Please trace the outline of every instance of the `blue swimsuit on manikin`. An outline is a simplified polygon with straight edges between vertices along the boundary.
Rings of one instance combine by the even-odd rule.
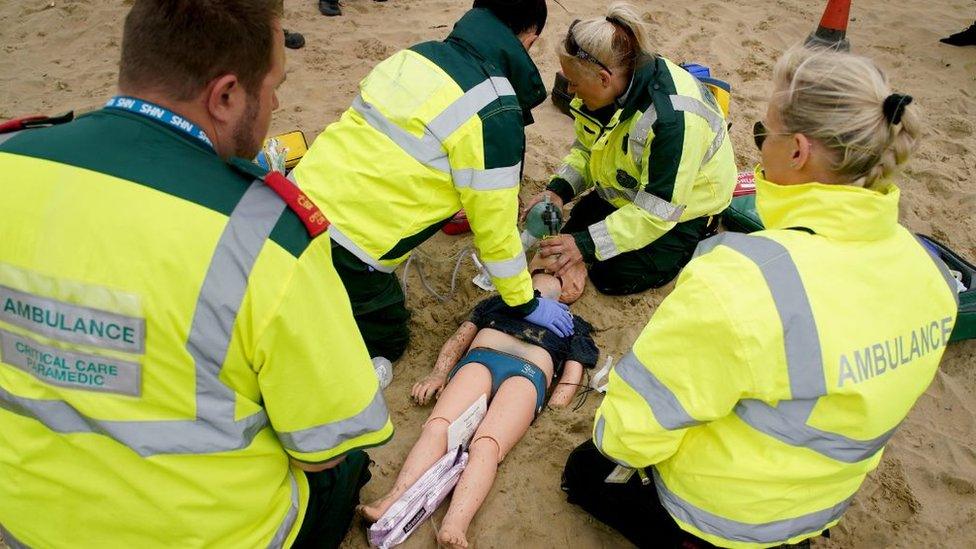
[[[536,416],[541,412],[544,404],[548,385],[546,374],[537,366],[519,357],[491,349],[479,347],[470,350],[453,368],[449,375],[450,379],[465,365],[475,362],[483,365],[488,368],[492,380],[491,397],[493,398],[501,384],[507,379],[517,376],[525,377],[535,385],[537,392],[537,399]]]

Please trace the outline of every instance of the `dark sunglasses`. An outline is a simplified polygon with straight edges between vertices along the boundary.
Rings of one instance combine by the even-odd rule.
[[[577,42],[573,33],[574,28],[581,20],[577,19],[572,22],[569,28],[565,41],[565,48],[568,54],[582,60],[594,63],[613,76],[613,71],[597,58],[582,48]]]
[[[769,131],[762,121],[757,121],[753,127],[753,136],[756,147],[761,151],[766,138],[771,135],[791,135],[790,133],[784,132],[773,132]]]
[[[753,135],[755,144],[757,148],[761,151],[764,142],[769,134],[769,132],[762,121],[756,121],[753,127]]]

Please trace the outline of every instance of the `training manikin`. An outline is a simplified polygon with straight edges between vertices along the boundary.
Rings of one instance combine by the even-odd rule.
[[[507,314],[500,298],[496,296],[482,301],[443,346],[432,372],[413,386],[412,396],[421,406],[437,396],[437,401],[417,441],[409,453],[391,491],[374,502],[360,507],[361,514],[370,522],[378,520],[409,487],[447,452],[447,427],[484,394],[489,402],[487,413],[474,435],[470,446],[468,463],[460,478],[438,536],[438,542],[448,547],[467,547],[466,530],[491,488],[499,464],[525,433],[546,402],[547,390],[554,385],[548,403],[554,407],[564,407],[571,402],[579,386],[584,367],[592,368],[598,360],[598,351],[590,335],[592,327],[574,314],[574,335],[562,338],[550,331]],[[586,272],[582,265],[560,278],[548,273],[545,266],[553,261],[535,257],[529,266],[535,291],[543,297],[557,299],[568,306],[579,298],[584,288]]]

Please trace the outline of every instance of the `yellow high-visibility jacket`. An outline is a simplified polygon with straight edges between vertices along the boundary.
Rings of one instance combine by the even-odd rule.
[[[675,290],[665,299],[626,357],[613,369],[607,394],[595,417],[594,442],[606,456],[632,468],[651,466],[661,502],[683,529],[714,544],[727,547],[760,547],[799,542],[837,524],[866,476],[880,461],[884,446],[934,376],[954,324],[958,305],[955,283],[945,266],[897,221],[899,189],[890,184],[882,192],[849,186],[812,184],[778,186],[758,177],[757,209],[767,229],[751,235],[724,233],[705,241],[679,278]]]
[[[535,65],[511,30],[486,9],[472,9],[460,20],[446,41],[422,43],[402,51],[379,64],[360,84],[360,93],[349,110],[321,134],[291,175],[332,221],[330,233],[334,241],[377,270],[390,273],[409,256],[411,250],[431,236],[459,210],[465,209],[474,234],[475,247],[499,292],[508,306],[523,306],[527,314],[536,304],[517,227],[518,195],[525,149],[524,129],[530,109],[545,100],[545,89]]]
[[[350,304],[332,264],[329,238],[311,239],[299,219],[271,189],[255,179],[248,162],[232,167],[194,138],[136,114],[106,108],[62,126],[21,132],[0,145],[0,368],[0,528],[10,546],[57,547],[280,547],[290,545],[300,529],[309,497],[307,477],[290,459],[317,464],[388,440],[394,431],[373,368],[352,316]]]
[[[573,236],[586,261],[603,260],[647,246],[672,229],[677,223],[719,214],[731,201],[737,174],[731,140],[727,134],[725,118],[712,93],[690,73],[663,57],[644,57],[639,63],[627,93],[614,104],[595,112],[586,109],[578,97],[571,102],[571,110],[575,118],[576,142],[547,187],[567,202],[590,188],[618,209],[604,220]]]

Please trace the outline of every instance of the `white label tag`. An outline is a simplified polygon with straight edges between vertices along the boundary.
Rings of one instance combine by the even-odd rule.
[[[131,396],[141,396],[141,368],[139,364],[107,357],[79,353],[42,344],[33,340],[0,329],[0,361],[15,366],[46,383],[68,388],[89,391],[111,392]]]
[[[624,484],[629,481],[636,471],[635,469],[625,467],[619,464],[605,479],[605,483],[616,484]]]
[[[485,416],[487,411],[487,401],[486,397],[483,393],[472,405],[453,422],[448,426],[448,449],[452,450],[461,445],[467,446],[471,438]]]

